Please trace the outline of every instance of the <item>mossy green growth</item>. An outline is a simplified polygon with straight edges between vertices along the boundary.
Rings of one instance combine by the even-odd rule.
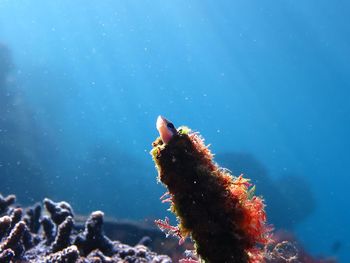
[[[165,148],[166,144],[163,143],[160,137],[158,137],[153,143],[152,145],[153,147],[150,153],[156,165],[157,170],[159,171],[160,168],[157,159],[160,152]],[[189,127],[185,126],[180,126],[177,130],[178,134],[176,135],[187,135],[191,133],[191,129]]]
[[[191,131],[191,129],[189,127],[185,126],[180,126],[178,129],[178,133],[181,135],[188,135]]]
[[[166,186],[168,198],[166,200],[171,202],[171,210],[177,218],[178,222],[177,227],[169,225],[169,220],[156,220],[157,225],[165,232],[179,237],[182,242],[188,235],[194,241],[195,249],[201,263],[251,263],[262,262],[263,248],[269,241],[269,231],[265,224],[266,220],[263,200],[253,195],[255,188],[250,186],[249,179],[241,177],[234,177],[225,169],[219,167],[213,159],[213,155],[205,144],[201,136],[197,133],[192,132],[189,128],[183,126],[178,129],[176,134],[165,145],[159,137],[153,144],[152,155],[158,171],[158,180]]]

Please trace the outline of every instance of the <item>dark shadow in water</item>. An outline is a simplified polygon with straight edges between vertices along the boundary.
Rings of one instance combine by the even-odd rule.
[[[50,187],[62,188],[61,193],[66,194],[75,204],[79,211],[86,213],[95,209],[102,209],[108,214],[120,217],[138,218],[148,216],[159,216],[163,210],[158,199],[163,190],[155,184],[155,172],[153,167],[147,167],[140,160],[118,150],[118,146],[110,142],[104,142],[91,146],[85,158],[77,163],[71,163],[72,166],[79,166],[78,170],[72,169],[72,180],[56,183],[52,177],[52,170],[48,161],[54,159],[51,155],[54,148],[51,141],[43,136],[47,131],[38,126],[35,115],[22,98],[21,90],[16,83],[13,77],[14,66],[9,49],[4,45],[0,44],[0,190],[5,194],[15,193],[19,201],[25,204],[39,200],[48,195],[52,196],[53,192],[49,191]],[[263,195],[266,200],[269,219],[277,228],[290,229],[305,218],[314,210],[315,202],[308,183],[300,176],[286,173],[277,180],[272,180],[265,167],[250,154],[235,153],[217,154],[216,159],[223,166],[232,170],[235,175],[243,173],[253,180],[257,187],[257,194]],[[56,99],[52,92],[57,92],[61,89],[52,85],[57,82],[61,86],[68,83],[62,83],[62,79],[54,82],[51,77],[45,82],[38,72],[37,80],[32,73],[28,86],[39,85],[46,85],[52,88],[46,99]],[[50,182],[47,181],[50,176],[44,176],[49,173],[51,174]]]
[[[216,161],[222,166],[231,170],[234,175],[244,174],[247,177],[252,179],[252,181],[256,186],[256,195],[262,195],[266,201],[267,206],[266,209],[268,217],[268,221],[274,225],[278,229],[291,229],[300,222],[302,221],[314,211],[315,207],[315,200],[311,191],[310,185],[302,176],[291,174],[283,174],[276,180],[272,180],[263,164],[260,163],[253,155],[244,153],[225,153],[225,154],[216,154]]]
[[[24,102],[12,74],[14,70],[14,65],[9,48],[0,43],[0,174],[1,190],[4,194],[15,193],[20,201],[26,204],[32,203],[33,201],[42,199],[46,194],[43,179],[43,169],[40,154],[43,145],[34,115]]]
[[[158,199],[163,190],[160,186],[155,184],[155,171],[153,166],[148,167],[144,163],[128,154],[119,151],[118,146],[109,141],[91,145],[84,158],[74,156],[74,148],[71,152],[56,145],[59,141],[58,129],[63,121],[59,117],[63,115],[60,110],[70,108],[74,101],[69,97],[76,94],[75,86],[62,74],[58,74],[59,70],[40,68],[30,68],[30,78],[23,77],[20,86],[14,79],[15,68],[9,48],[4,45],[0,44],[0,192],[5,195],[15,193],[18,201],[25,205],[35,201],[39,201],[48,196],[52,198],[67,199],[72,202],[80,213],[87,213],[93,210],[103,209],[107,214],[120,218],[158,217],[164,210]],[[40,105],[44,107],[48,123],[42,123],[38,117],[41,113],[36,114],[24,99],[23,92],[24,87],[46,92],[35,97],[33,102],[40,101]],[[54,160],[61,160],[58,164]],[[64,92],[61,87],[65,87]]]

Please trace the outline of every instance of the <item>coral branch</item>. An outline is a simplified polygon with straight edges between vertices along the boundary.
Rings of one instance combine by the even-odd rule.
[[[16,198],[14,195],[10,195],[6,197],[3,197],[0,193],[0,215],[4,213],[8,210],[9,206],[13,204],[15,202]]]
[[[11,217],[7,216],[4,216],[0,218],[0,240],[6,235],[11,226]]]
[[[31,248],[36,244],[33,243],[35,243],[34,239],[34,235],[32,235],[28,227],[27,226],[26,224],[25,227],[22,239],[23,244],[26,250],[30,249]]]
[[[142,245],[137,245],[133,247],[123,244],[118,241],[112,241],[103,234],[103,220],[104,214],[100,211],[93,212],[87,220],[85,224],[85,229],[83,233],[78,234],[74,228],[73,213],[69,204],[65,202],[56,203],[48,199],[44,199],[45,206],[49,212],[50,216],[44,216],[41,220],[41,206],[37,204],[33,207],[28,209],[22,221],[23,208],[18,208],[6,207],[6,215],[0,217],[0,263],[18,262],[67,263],[101,263],[140,262],[171,263],[170,257],[166,256],[158,255]],[[144,245],[150,240],[145,239]],[[54,224],[53,217],[58,225]],[[71,241],[75,242],[71,246]]]
[[[74,243],[79,247],[83,255],[87,255],[93,250],[98,249],[106,255],[113,255],[113,244],[103,233],[103,218],[104,214],[100,211],[96,211],[91,214],[86,223],[84,232],[77,237]]]
[[[70,245],[70,235],[73,228],[73,218],[70,216],[68,216],[59,226],[58,228],[56,237],[52,245],[52,251],[55,252],[61,250]]]
[[[54,230],[55,226],[51,219],[49,217],[45,216],[41,221],[41,223],[43,227],[44,232],[44,236],[46,240],[46,244],[49,245],[51,244],[54,239]]]
[[[184,236],[190,235],[194,241],[197,253],[204,262],[213,263],[211,262],[251,263],[263,254],[263,248],[270,240],[269,234],[270,228],[266,226],[266,217],[263,200],[259,197],[254,197],[254,189],[248,179],[241,176],[233,177],[227,169],[220,168],[213,160],[213,155],[205,144],[203,139],[198,133],[194,133],[185,127],[181,127],[171,139],[164,142],[159,137],[153,144],[153,149],[151,153],[158,169],[158,178],[167,188],[170,197],[164,199],[166,195],[162,197],[163,202],[171,202],[171,211],[175,213],[179,223],[178,227],[170,226],[168,219],[155,221],[159,228],[168,235],[174,235],[180,237],[180,243],[184,240]],[[160,133],[167,129],[163,127]],[[193,259],[185,259],[189,262]]]
[[[47,198],[44,199],[44,204],[47,210],[50,214],[51,215],[51,219],[55,222],[56,225],[59,225],[69,216],[73,217],[73,211],[70,205],[66,202],[62,202],[56,203],[51,200]]]
[[[20,255],[24,250],[21,240],[24,234],[26,229],[26,225],[24,221],[19,221],[12,230],[9,235],[0,245],[0,250],[11,249],[14,251],[16,257],[19,257]]]
[[[11,230],[22,218],[23,211],[22,208],[14,208],[16,209],[12,210],[10,217],[11,215]]]
[[[76,262],[79,257],[79,253],[78,248],[74,245],[73,245],[66,248],[61,251],[51,254],[45,257],[43,261],[45,263],[49,263],[53,262],[58,263],[65,263]]]
[[[24,220],[32,233],[38,233],[40,226],[41,209],[41,205],[40,204],[36,204],[32,207],[27,209],[29,210],[26,211],[26,217],[25,215]]]

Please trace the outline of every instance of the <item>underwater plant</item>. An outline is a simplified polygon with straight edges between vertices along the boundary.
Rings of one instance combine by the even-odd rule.
[[[194,242],[195,250],[199,262],[243,263],[264,262],[264,248],[271,240],[271,227],[267,226],[266,221],[265,206],[262,198],[254,195],[254,186],[245,178],[241,175],[237,177],[231,175],[227,169],[220,168],[213,160],[213,155],[204,142],[203,138],[197,133],[184,126],[176,129],[173,124],[160,115],[157,120],[157,126],[160,136],[153,143],[152,155],[158,171],[158,180],[166,186],[168,191],[163,197],[163,202],[170,202],[170,209],[176,216],[179,223],[178,226],[171,226],[168,219],[155,221],[159,228],[167,233],[179,237],[181,244],[189,235]],[[182,262],[194,262],[189,257]]]

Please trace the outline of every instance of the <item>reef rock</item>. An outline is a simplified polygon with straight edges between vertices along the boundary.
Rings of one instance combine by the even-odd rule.
[[[38,262],[47,263],[51,262],[64,263],[90,263],[137,262],[168,263],[172,262],[168,256],[164,255],[158,255],[142,244],[139,244],[133,247],[122,243],[118,241],[113,241],[103,234],[103,226],[104,214],[100,211],[93,212],[87,220],[85,224],[85,229],[81,230],[75,225],[73,211],[70,205],[65,202],[56,203],[48,199],[43,200],[44,206],[48,215],[43,215],[41,205],[37,203],[34,207],[27,209],[25,214],[22,208],[16,208],[12,207],[15,200],[14,196],[4,197],[0,195],[0,263],[4,262]]]

